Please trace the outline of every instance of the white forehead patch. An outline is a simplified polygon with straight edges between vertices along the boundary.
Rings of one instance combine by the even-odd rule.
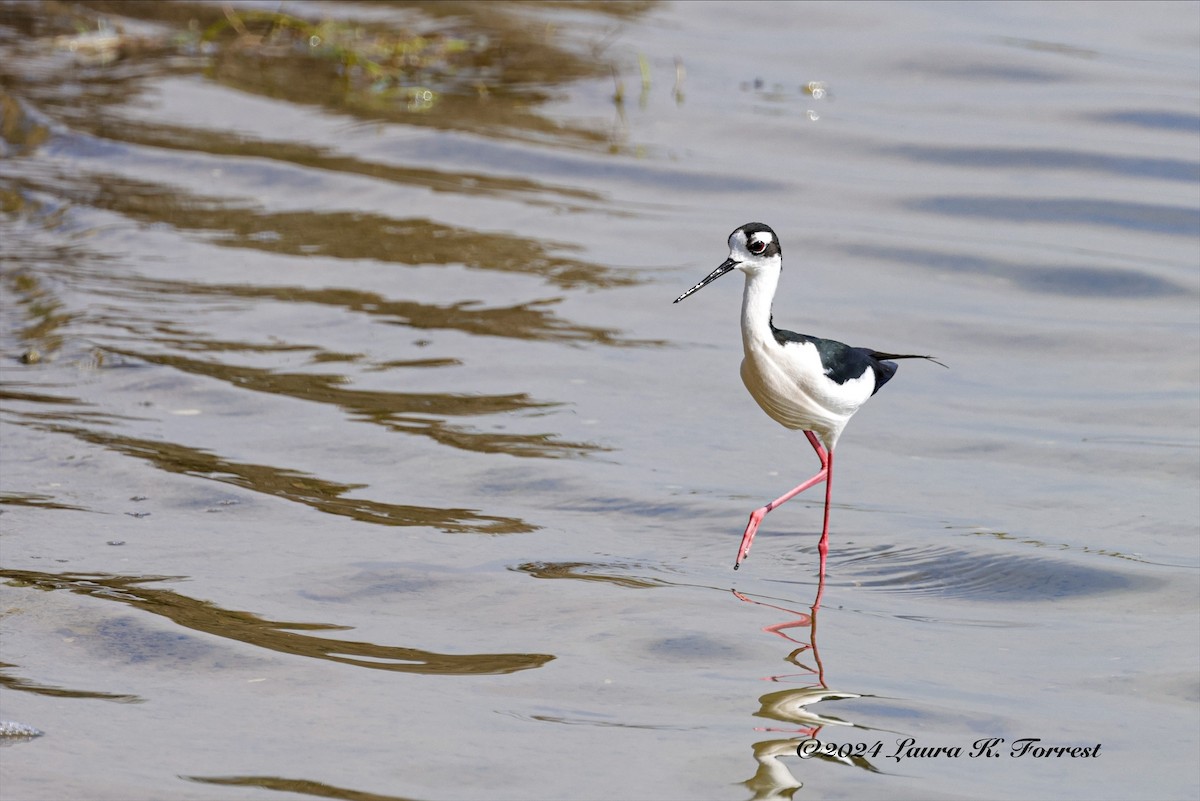
[[[774,238],[770,232],[762,231],[758,231],[747,234],[744,230],[738,229],[732,233],[729,239],[729,244],[734,245],[739,242],[743,242],[749,244],[756,242],[760,242],[765,245],[771,243]]]

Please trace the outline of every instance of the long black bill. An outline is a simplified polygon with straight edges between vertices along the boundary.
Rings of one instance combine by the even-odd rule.
[[[674,303],[677,303],[733,269],[739,263],[730,257],[722,264],[702,280],[675,299]]]

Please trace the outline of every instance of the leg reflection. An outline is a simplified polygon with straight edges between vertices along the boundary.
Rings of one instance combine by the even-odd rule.
[[[768,693],[759,697],[760,707],[755,716],[786,724],[782,726],[755,727],[755,731],[792,734],[790,738],[766,740],[754,744],[753,749],[758,768],[755,775],[742,783],[755,792],[754,799],[788,799],[801,785],[780,757],[797,757],[799,745],[811,739],[821,740],[821,732],[827,727],[865,728],[843,719],[817,713],[812,707],[819,702],[863,697],[859,694],[829,689],[817,641],[817,621],[824,590],[824,577],[821,577],[811,607],[795,609],[765,600],[754,599],[734,589],[732,594],[741,601],[786,613],[790,619],[765,626],[761,629],[796,645],[784,659],[799,668],[801,672],[765,676],[763,680],[796,686]],[[860,756],[844,759],[832,754],[818,752],[810,755],[822,760],[854,765],[876,773],[876,768]]]

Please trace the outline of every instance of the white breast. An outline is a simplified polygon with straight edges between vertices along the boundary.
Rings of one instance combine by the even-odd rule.
[[[874,388],[874,377],[868,367],[860,377],[838,384],[825,375],[816,347],[810,343],[788,343],[782,346],[773,339],[746,344],[741,373],[744,384],[763,410],[774,420],[791,429],[810,430],[818,434],[827,447],[832,449],[850,417],[870,396]]]

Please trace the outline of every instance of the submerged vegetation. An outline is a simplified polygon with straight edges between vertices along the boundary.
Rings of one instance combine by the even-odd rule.
[[[362,115],[387,118],[420,114],[439,127],[503,129],[514,134],[551,131],[590,141],[603,140],[603,133],[581,129],[566,131],[537,115],[537,107],[558,95],[560,87],[582,78],[603,77],[610,68],[588,51],[587,39],[568,49],[570,37],[590,33],[535,21],[527,4],[426,2],[387,7],[388,15],[372,14],[372,4],[341,6],[287,4],[275,9],[228,3],[184,3],[108,2],[11,4],[0,9],[0,22],[27,36],[26,46],[50,43],[55,50],[69,52],[85,68],[154,62],[156,70],[169,62],[171,71],[197,73],[238,90],[298,103],[316,103]],[[596,10],[613,20],[639,16],[653,3],[635,2],[599,6]]]
[[[306,55],[331,67],[331,77],[344,82],[346,91],[366,91],[404,101],[410,111],[428,110],[436,103],[440,94],[437,84],[458,83],[461,75],[480,95],[488,92],[486,71],[472,61],[487,52],[488,39],[483,36],[467,37],[438,33],[423,34],[405,30],[396,31],[372,30],[355,23],[333,20],[315,22],[287,13],[254,9],[235,9],[227,4],[223,9],[224,17],[209,25],[199,39],[206,44],[220,43],[239,51],[254,50],[257,57],[281,59]]]

